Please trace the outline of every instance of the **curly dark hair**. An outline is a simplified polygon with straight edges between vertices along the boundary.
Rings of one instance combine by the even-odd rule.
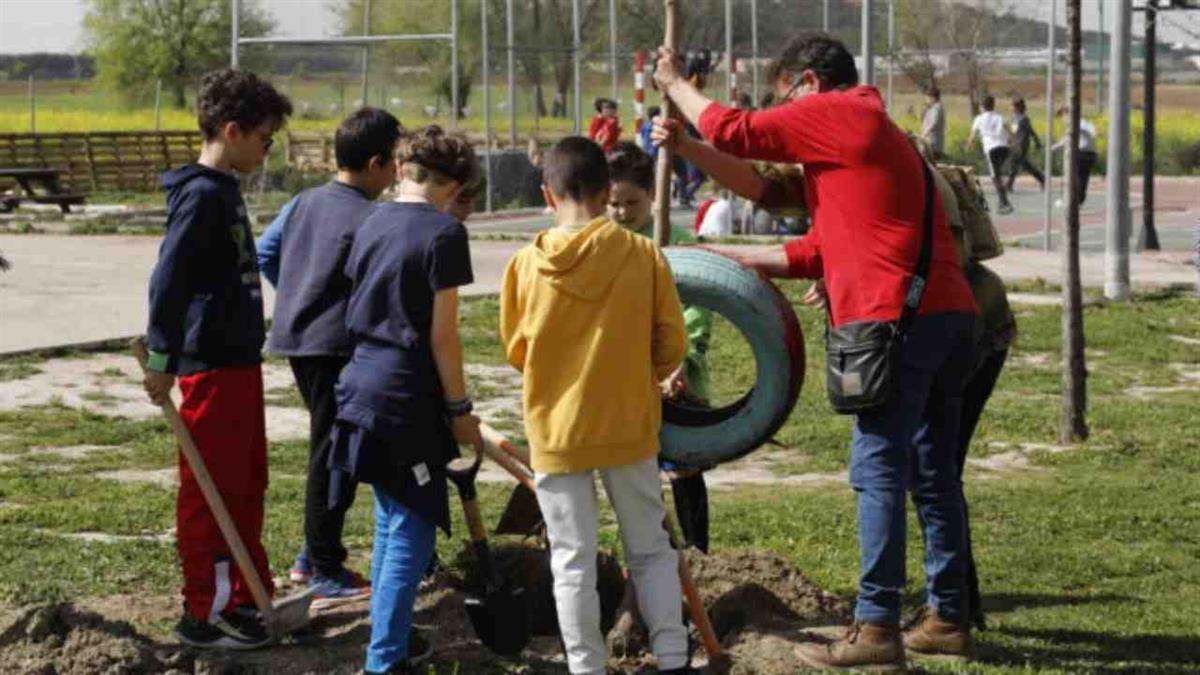
[[[397,152],[397,160],[406,165],[406,177],[420,183],[430,180],[440,183],[453,180],[464,186],[472,186],[480,181],[480,166],[472,146],[464,136],[457,134],[447,134],[439,125],[428,125],[417,130],[401,139]]]
[[[251,72],[228,69],[210,72],[202,78],[197,99],[198,125],[206,141],[216,138],[227,123],[235,122],[244,130],[252,130],[266,122],[272,122],[280,127],[293,112],[292,102],[269,83]]]
[[[624,181],[631,183],[649,192],[654,189],[654,162],[649,155],[633,142],[626,141],[616,144],[607,156],[610,182],[615,183]]]
[[[773,62],[769,71],[769,81],[776,81],[785,71],[797,76],[805,70],[812,70],[826,87],[843,88],[858,85],[858,72],[852,55],[841,41],[825,33],[802,33],[789,41],[777,59]]]

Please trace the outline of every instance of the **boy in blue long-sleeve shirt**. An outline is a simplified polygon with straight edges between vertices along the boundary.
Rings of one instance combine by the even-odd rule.
[[[348,554],[341,540],[345,514],[353,500],[329,508],[330,474],[326,467],[330,436],[336,413],[334,386],[353,349],[345,325],[350,283],[342,271],[356,230],[374,206],[374,200],[395,181],[394,150],[404,131],[395,117],[380,109],[364,108],[350,115],[340,125],[335,135],[336,177],[327,184],[305,191],[289,202],[258,242],[258,260],[265,276],[278,289],[268,347],[273,353],[287,356],[302,397],[310,413],[310,447],[305,505],[305,545],[289,573],[294,581],[309,581],[315,588],[314,606],[325,606],[370,595],[370,583],[344,566]],[[352,496],[355,485],[338,486]]]
[[[144,385],[153,403],[167,402],[177,377],[182,397],[179,411],[253,559],[259,576],[270,588],[271,577],[262,537],[267,468],[261,353],[264,336],[263,304],[252,236],[236,173],[256,171],[292,109],[288,99],[251,73],[225,69],[204,77],[197,100],[199,126],[204,139],[198,161],[163,175],[168,204],[167,229],[149,285],[149,318],[147,332],[150,354]],[[180,459],[176,517],[176,538],[184,579],[184,615],[174,630],[181,642],[194,646],[249,650],[269,643],[269,636],[253,606],[253,600],[187,463]]]

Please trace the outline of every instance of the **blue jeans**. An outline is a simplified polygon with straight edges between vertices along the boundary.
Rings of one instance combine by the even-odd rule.
[[[405,507],[382,490],[375,488],[376,506],[375,511],[376,527],[371,569],[371,633],[365,669],[374,672],[387,672],[408,658],[408,643],[419,584],[433,556],[437,530],[433,523]]]
[[[861,574],[856,621],[897,625],[900,618],[901,595],[906,579],[906,492],[911,490],[924,534],[926,585],[930,604],[945,620],[958,621],[964,614],[964,586],[966,559],[964,507],[958,463],[958,437],[963,389],[969,366],[974,314],[948,313],[918,317],[913,323],[901,352],[897,396],[881,410],[857,416],[853,432],[850,483],[857,494]]]

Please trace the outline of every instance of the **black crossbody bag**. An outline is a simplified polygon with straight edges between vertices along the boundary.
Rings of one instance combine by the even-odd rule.
[[[911,325],[917,314],[927,284],[933,248],[933,178],[927,163],[922,159],[925,187],[922,243],[915,271],[907,292],[901,314],[897,321],[860,321],[834,328],[830,317],[826,332],[826,377],[828,398],[834,410],[840,414],[858,414],[870,412],[886,404],[894,394],[901,349]]]

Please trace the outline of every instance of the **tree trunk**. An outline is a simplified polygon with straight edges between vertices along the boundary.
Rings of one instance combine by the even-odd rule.
[[[1064,158],[1068,208],[1063,241],[1063,301],[1062,324],[1063,382],[1059,439],[1063,443],[1082,441],[1088,437],[1086,418],[1086,377],[1084,325],[1083,321],[1079,245],[1080,218],[1077,195],[1079,178],[1078,164],[1081,106],[1081,21],[1080,0],[1067,0],[1067,10],[1069,131]]]
[[[540,51],[534,53],[528,62],[530,75],[533,81],[535,118],[545,117],[547,112],[543,88],[543,72]],[[533,45],[542,45],[541,6],[541,0],[532,0]]]

